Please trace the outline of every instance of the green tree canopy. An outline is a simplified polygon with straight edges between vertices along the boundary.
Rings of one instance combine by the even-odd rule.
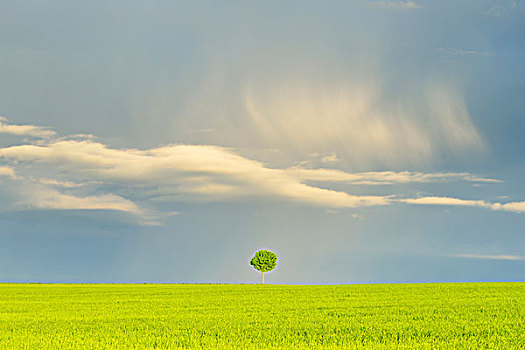
[[[255,256],[251,259],[250,263],[254,268],[262,273],[262,282],[264,285],[264,272],[268,272],[272,270],[276,267],[277,261],[277,255],[271,251],[265,250],[260,250],[255,253]]]

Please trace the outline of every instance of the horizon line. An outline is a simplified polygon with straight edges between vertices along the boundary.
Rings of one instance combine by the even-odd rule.
[[[82,284],[102,284],[113,285],[117,284],[136,285],[142,285],[146,284],[153,285],[263,285],[259,282],[186,282],[164,281],[18,281],[0,281],[0,284],[69,284],[73,285]],[[295,286],[332,286],[355,285],[397,284],[435,284],[474,283],[525,283],[525,280],[442,280],[429,280],[427,281],[377,281],[360,282],[324,283],[265,283],[264,285]]]

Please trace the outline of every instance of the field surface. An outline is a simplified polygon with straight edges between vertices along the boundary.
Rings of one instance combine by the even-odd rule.
[[[525,349],[525,283],[444,283],[439,284],[394,284],[315,286],[250,285],[58,284],[0,284],[0,348],[51,349],[105,349],[109,348],[130,349],[172,348],[263,349],[390,349],[488,349]]]

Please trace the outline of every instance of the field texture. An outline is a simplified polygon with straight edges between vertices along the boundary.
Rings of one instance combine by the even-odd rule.
[[[82,349],[112,348],[131,349],[167,348],[270,349],[316,348],[335,349],[371,348],[442,349],[485,349],[489,348],[512,349],[525,348],[525,283],[474,283],[448,284],[397,284],[318,286],[238,285],[166,285],[22,284],[0,284],[0,348],[51,349],[63,348]]]

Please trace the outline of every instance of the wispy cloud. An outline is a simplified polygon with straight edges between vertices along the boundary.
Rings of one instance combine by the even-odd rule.
[[[518,1],[516,0],[499,0],[494,4],[487,9],[485,13],[489,16],[491,17],[498,18],[503,18],[516,8]]]
[[[40,183],[45,185],[49,185],[67,188],[73,188],[82,186],[83,184],[76,183],[71,181],[61,181],[54,179],[41,178],[39,181]]]
[[[55,136],[57,134],[53,131],[46,127],[37,126],[31,125],[19,125],[9,124],[8,120],[4,117],[0,117],[0,133],[4,133],[21,136],[28,136],[40,138],[47,138]]]
[[[439,47],[434,50],[437,52],[442,53],[449,56],[494,56],[494,54],[493,53],[484,51],[468,49],[464,49],[451,47]]]
[[[525,256],[511,255],[494,255],[472,254],[459,254],[455,256],[461,258],[475,259],[479,259],[500,260],[522,261],[524,261],[525,260]]]
[[[27,210],[37,210],[41,209],[50,210],[70,211],[83,210],[99,210],[129,213],[135,217],[134,223],[142,226],[147,225],[161,225],[165,218],[173,214],[169,212],[159,212],[155,210],[146,209],[140,206],[130,198],[126,198],[120,194],[108,193],[107,189],[94,187],[90,189],[78,190],[78,186],[70,186],[67,182],[65,187],[61,181],[40,181],[30,177],[17,177],[2,189],[3,194],[11,198],[11,203],[6,207],[4,202],[4,210],[22,211]]]
[[[368,1],[367,4],[369,7],[381,9],[385,9],[406,10],[413,10],[422,8],[423,7],[419,4],[413,1]]]
[[[402,172],[387,171],[373,172],[364,172],[350,173],[334,169],[308,169],[301,167],[295,167],[287,169],[289,173],[302,180],[334,182],[340,182],[364,184],[391,184],[439,182],[452,181],[463,181],[485,183],[498,183],[502,182],[501,180],[481,177],[470,173],[429,173],[402,171]]]
[[[336,163],[340,161],[340,159],[338,158],[336,153],[332,153],[332,154],[325,156],[321,158],[321,162],[327,164]]]
[[[402,199],[398,201],[411,204],[428,205],[434,205],[457,206],[462,206],[481,207],[490,208],[491,204],[481,200],[467,200],[455,198],[447,197],[420,197],[422,198],[406,199]]]
[[[409,101],[386,102],[382,99],[381,87],[372,82],[358,86],[347,86],[335,83],[324,85],[295,81],[285,81],[280,84],[262,89],[253,87],[245,90],[244,99],[246,110],[257,132],[255,137],[261,139],[261,143],[302,154],[318,153],[323,154],[337,153],[337,158],[354,166],[366,168],[373,166],[404,166],[436,161],[445,154],[457,156],[484,150],[484,143],[471,119],[464,100],[453,88],[430,82],[421,94],[417,108]],[[425,114],[428,118],[420,118],[421,114]]]
[[[397,201],[411,204],[426,205],[433,205],[456,206],[478,207],[485,208],[497,211],[506,211],[518,213],[525,213],[525,201],[521,202],[495,203],[488,202],[483,200],[469,200],[447,197],[420,197],[422,198],[406,199],[401,199]]]
[[[18,203],[22,206],[27,206],[31,208],[51,209],[72,210],[76,210],[80,209],[87,210],[114,210],[132,213],[133,214],[141,214],[142,211],[135,203],[120,196],[112,194],[108,194],[93,196],[80,197],[72,195],[61,193],[57,190],[41,187],[32,190],[31,197]]]

